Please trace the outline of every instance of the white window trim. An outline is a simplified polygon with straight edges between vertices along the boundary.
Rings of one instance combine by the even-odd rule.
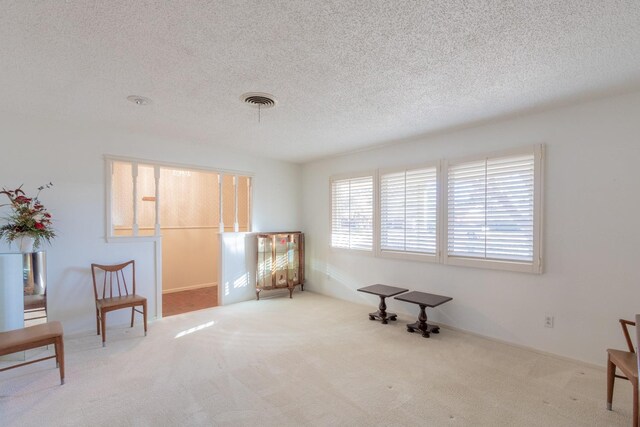
[[[376,194],[378,194],[378,173],[374,170],[355,173],[332,175],[329,180],[329,223],[328,244],[330,251],[335,252],[357,253],[369,256],[374,256],[378,249],[379,244],[377,236],[378,232],[377,225],[378,207]],[[332,245],[333,223],[333,182],[342,180],[351,179],[362,178],[365,177],[372,177],[373,202],[372,223],[372,249],[368,250],[363,249],[335,247]]]
[[[544,186],[545,148],[542,143],[523,147],[446,160],[447,159],[407,166],[364,171],[356,173],[334,175],[329,178],[329,232],[328,244],[330,251],[352,253],[383,258],[439,263],[447,265],[471,267],[486,269],[540,274],[544,272],[543,257]],[[448,166],[490,158],[523,155],[534,153],[534,176],[533,263],[525,262],[468,258],[448,255]],[[438,222],[436,243],[437,256],[407,252],[381,251],[381,226],[380,209],[381,205],[380,182],[382,174],[418,169],[425,167],[432,167],[437,166],[438,197],[437,202],[437,218]],[[373,177],[373,229],[372,250],[367,250],[332,247],[333,198],[332,189],[334,181],[362,177]]]
[[[131,236],[117,236],[113,235],[112,216],[112,166],[114,162],[121,162],[130,163],[135,166],[141,164],[154,167],[155,173],[158,173],[159,168],[174,168],[216,173],[221,177],[224,175],[230,175],[234,176],[234,183],[237,182],[239,176],[245,176],[250,178],[248,194],[248,199],[251,207],[248,218],[249,232],[253,229],[253,204],[254,174],[249,172],[200,166],[196,165],[167,162],[106,154],[104,155],[105,167],[105,206],[106,210],[105,215],[105,239],[107,243],[146,242],[152,242],[160,239],[160,225],[157,221],[154,225],[156,231],[155,235]],[[159,176],[154,175],[156,186],[156,197],[158,194],[158,188]],[[159,215],[158,208],[159,204],[157,204],[156,215],[156,220],[159,220]],[[224,226],[219,232],[228,232],[224,229],[229,226]],[[237,184],[235,190],[235,197],[237,200]],[[222,192],[220,192],[218,197],[222,198]],[[220,209],[222,209],[222,204],[220,200]],[[230,226],[235,228],[235,223]],[[222,212],[220,217],[222,222]]]
[[[436,167],[436,182],[438,187],[440,187],[442,176],[441,161],[437,161],[424,163],[403,167],[386,168],[377,170],[376,185],[374,186],[375,196],[375,207],[376,211],[374,212],[375,224],[374,228],[375,234],[374,238],[375,255],[382,258],[399,259],[427,262],[439,263],[441,260],[441,214],[442,196],[441,191],[437,191],[436,210],[436,217],[437,221],[436,234],[436,255],[425,254],[407,251],[390,251],[381,249],[382,233],[380,207],[381,209],[381,183],[382,175],[390,173],[403,172],[418,169]]]
[[[544,147],[541,143],[533,146],[490,153],[451,160],[443,161],[441,195],[442,206],[441,225],[441,233],[442,263],[450,265],[476,267],[488,269],[503,270],[539,274],[543,273],[543,238],[542,234],[543,226],[543,217]],[[477,259],[448,255],[448,170],[450,165],[475,161],[490,158],[530,154],[534,152],[534,190],[533,259],[532,263],[524,262]]]

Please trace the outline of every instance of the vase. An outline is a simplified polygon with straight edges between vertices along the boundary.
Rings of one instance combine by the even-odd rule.
[[[21,253],[30,253],[34,251],[34,248],[35,238],[31,236],[21,236],[19,239],[19,249]]]

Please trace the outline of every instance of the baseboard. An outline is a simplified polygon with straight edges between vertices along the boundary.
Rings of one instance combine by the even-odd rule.
[[[178,292],[191,290],[204,288],[217,286],[217,282],[212,282],[214,283],[207,283],[194,285],[178,288],[164,290],[163,289],[162,294],[166,294]]]
[[[533,347],[504,340],[485,335],[464,329],[437,322],[429,322],[437,325],[443,328],[463,333],[494,342],[543,355],[570,362],[582,364],[587,367],[594,368],[602,371],[606,370],[606,366],[601,365],[586,361],[541,350]]]

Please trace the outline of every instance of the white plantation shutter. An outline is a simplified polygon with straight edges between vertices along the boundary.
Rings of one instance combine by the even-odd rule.
[[[485,183],[486,161],[481,161],[449,166],[448,171],[448,254],[453,256],[474,257],[485,258],[485,252]]]
[[[535,260],[537,239],[534,230],[536,210],[535,202],[536,162],[535,154],[532,149],[530,153],[491,158],[449,165],[447,183],[447,256],[500,261],[507,261],[533,264]]]
[[[534,155],[487,160],[487,191],[486,202],[487,206],[486,223],[486,257],[493,259],[532,262],[534,249],[533,227],[534,215]]]
[[[437,167],[431,167],[380,174],[380,250],[383,251],[436,255],[437,249]]]
[[[356,178],[333,180],[331,185],[332,201],[332,228],[331,243],[332,247],[365,250],[372,250],[373,230],[373,176],[365,176]]]

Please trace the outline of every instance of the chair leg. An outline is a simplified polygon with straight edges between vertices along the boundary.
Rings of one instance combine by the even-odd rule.
[[[135,326],[134,325],[134,319],[135,307],[132,307],[131,318],[131,327]]]
[[[104,310],[101,310],[100,312],[101,316],[100,316],[102,332],[102,346],[105,347],[106,333],[106,318],[105,314],[106,314]]]
[[[143,315],[144,329],[145,337],[147,334],[147,304],[145,300],[143,303]]]
[[[100,335],[100,315],[98,310],[96,307],[96,317],[97,331],[97,335]]]
[[[638,389],[638,383],[637,381],[633,382],[632,380],[633,386],[633,427],[638,427],[638,403],[639,405],[638,394],[639,390]]]
[[[610,359],[610,355],[608,355],[607,366],[607,409],[612,411],[612,403],[615,375],[616,366]]]
[[[64,338],[60,337],[56,339],[55,344],[56,359],[60,373],[61,385],[64,385],[64,378],[65,374],[64,367],[64,344],[63,339]]]

